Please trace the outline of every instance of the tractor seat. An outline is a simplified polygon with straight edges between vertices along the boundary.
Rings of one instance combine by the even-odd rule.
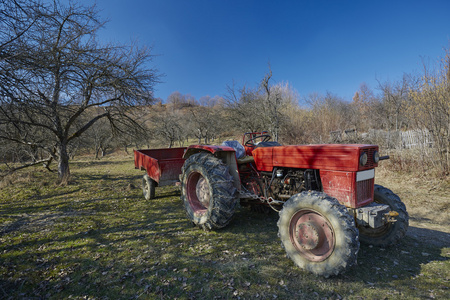
[[[236,158],[238,165],[250,163],[254,162],[254,160],[253,156],[247,156],[245,153],[245,148],[239,142],[235,140],[230,140],[232,141],[224,141],[221,145],[226,146],[233,148],[235,151]]]
[[[239,159],[237,159],[237,161],[238,165],[250,163],[254,162],[254,157],[252,156],[245,156]]]
[[[222,144],[223,146],[227,146],[233,148],[235,151],[236,159],[238,159],[238,160],[244,157],[245,155],[245,149],[238,141],[234,140],[229,140],[231,141],[224,141]]]

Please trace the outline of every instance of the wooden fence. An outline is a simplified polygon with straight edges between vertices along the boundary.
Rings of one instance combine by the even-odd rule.
[[[434,143],[432,134],[427,130],[394,131],[374,130],[370,130],[366,133],[359,133],[354,130],[347,130],[343,131],[336,131],[330,132],[330,143],[360,143],[377,144],[385,148],[394,149],[404,149],[427,148],[432,148]]]

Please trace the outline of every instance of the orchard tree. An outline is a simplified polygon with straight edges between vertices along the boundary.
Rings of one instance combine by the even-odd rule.
[[[154,115],[152,119],[153,126],[150,130],[154,138],[160,140],[160,142],[166,143],[168,148],[172,148],[178,140],[180,144],[182,141],[184,136],[183,121],[183,116],[180,110],[171,111],[170,109],[166,109],[160,113]]]
[[[0,0],[0,49],[2,49],[6,46],[12,43],[26,33],[29,29],[33,27],[40,18],[43,17],[37,7],[41,5],[40,3],[33,0]],[[2,53],[2,59],[5,59],[5,53]]]
[[[48,154],[48,159],[58,160],[58,175],[61,183],[67,183],[70,176],[68,151],[74,141],[84,134],[90,127],[100,120],[108,120],[114,129],[137,125],[130,115],[133,106],[151,104],[153,88],[159,77],[156,70],[148,67],[152,57],[149,48],[134,45],[102,44],[98,41],[97,34],[104,24],[99,18],[98,11],[95,6],[81,6],[71,3],[66,6],[56,1],[46,4],[36,2],[12,1],[18,5],[5,5],[3,1],[1,6],[7,10],[2,12],[0,46],[0,140],[7,141],[40,149]],[[26,25],[21,24],[24,15],[33,17]],[[32,3],[33,5],[19,5],[23,3]]]
[[[393,130],[397,131],[408,125],[407,114],[406,110],[409,100],[409,91],[412,84],[412,78],[410,75],[404,74],[401,81],[393,82],[393,83],[388,81],[383,83],[379,82],[379,89],[382,93],[382,100],[385,118],[385,122],[386,130]]]
[[[416,87],[410,91],[411,96],[413,101],[409,112],[414,122],[418,128],[427,130],[432,134],[438,159],[436,161],[443,175],[448,175],[450,172],[450,51],[448,48],[435,71],[424,63],[423,76]]]
[[[196,106],[190,108],[190,116],[188,124],[189,124],[190,132],[192,134],[197,138],[198,144],[201,144],[203,138],[204,144],[207,144],[217,136],[221,130],[225,131],[226,130],[224,125],[223,118],[221,114],[221,109],[217,107]]]
[[[257,88],[249,88],[245,87],[238,89],[228,86],[228,93],[226,98],[231,118],[237,128],[242,131],[255,131],[268,130],[272,133],[274,140],[278,140],[279,133],[286,122],[288,122],[286,113],[294,100],[296,101],[294,93],[290,88],[288,84],[280,83],[275,85],[271,84],[272,72],[269,66],[269,70],[261,81]]]
[[[328,138],[331,132],[341,132],[351,127],[351,113],[350,104],[341,98],[329,92],[324,95],[318,94],[310,94],[305,101],[309,104],[313,117],[313,125],[310,129],[314,134],[313,142],[318,143],[322,143],[328,140]]]
[[[357,131],[362,132],[367,132],[369,129],[374,128],[380,123],[380,108],[381,106],[379,101],[375,96],[373,91],[369,87],[366,83],[361,83],[359,90],[355,94],[352,99],[353,100],[350,105],[351,107],[351,114],[350,118],[352,125]]]

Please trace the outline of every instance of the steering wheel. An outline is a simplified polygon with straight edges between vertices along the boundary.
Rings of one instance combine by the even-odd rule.
[[[256,146],[254,142],[257,139],[261,138],[263,140],[260,142],[265,142],[270,140],[271,138],[271,136],[267,134],[260,134],[262,135],[258,135],[252,138],[251,138],[245,142],[245,146],[251,147],[255,147]]]

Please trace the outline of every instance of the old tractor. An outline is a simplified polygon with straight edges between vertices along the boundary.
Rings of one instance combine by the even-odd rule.
[[[385,187],[374,184],[375,169],[380,161],[389,157],[379,155],[378,145],[351,144],[283,145],[271,140],[271,136],[266,132],[244,133],[242,143],[228,140],[221,145],[193,145],[186,148],[179,148],[148,150],[135,150],[135,167],[148,171],[143,180],[144,195],[148,200],[155,196],[155,187],[179,182],[181,186],[181,196],[188,218],[197,226],[206,230],[221,229],[231,222],[237,205],[254,207],[263,210],[273,209],[279,213],[278,228],[281,242],[287,254],[297,266],[314,274],[327,277],[341,273],[356,263],[360,241],[383,247],[397,243],[406,234],[409,218],[405,206],[397,195]]]

